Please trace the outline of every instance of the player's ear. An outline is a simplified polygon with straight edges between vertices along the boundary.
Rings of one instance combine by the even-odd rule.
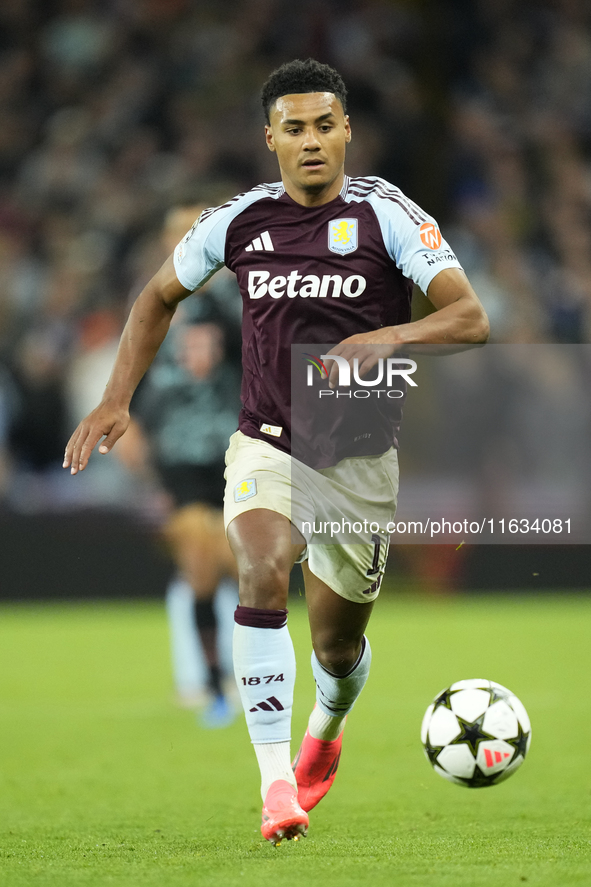
[[[351,140],[351,129],[350,125],[349,116],[345,114],[345,123],[346,141],[348,144]]]
[[[265,125],[265,137],[267,146],[271,152],[275,152],[275,148],[272,130],[269,125]]]

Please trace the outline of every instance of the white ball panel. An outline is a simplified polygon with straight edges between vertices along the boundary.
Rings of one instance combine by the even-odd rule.
[[[451,705],[453,712],[466,721],[471,722],[482,715],[487,709],[490,703],[490,695],[488,691],[483,689],[466,689],[454,694],[451,698]]]
[[[451,782],[464,786],[466,785],[461,779],[454,777],[454,776],[435,764],[433,766],[436,773]]]
[[[421,741],[424,745],[426,743],[430,719],[434,708],[433,702],[428,708],[424,716],[421,727]]]
[[[450,686],[450,690],[471,689],[489,689],[491,682],[484,679],[468,679],[456,682]]]
[[[512,708],[515,712],[525,732],[529,732],[531,729],[531,723],[526,710],[521,701],[516,696],[510,695],[509,702]]]
[[[436,746],[442,746],[446,745],[462,732],[458,722],[453,712],[441,705],[433,711],[428,730],[428,735],[431,745]]]
[[[524,759],[522,755],[518,755],[516,759],[512,761],[504,771],[496,778],[495,783],[496,784],[503,781],[509,777],[516,770],[520,767]]]
[[[514,750],[512,746],[500,739],[496,740],[484,741],[479,744],[476,761],[481,771],[487,776],[502,772],[508,767],[514,754]]]
[[[516,714],[508,704],[502,700],[498,700],[489,707],[485,714],[482,727],[485,732],[499,739],[508,739],[517,737],[518,733],[518,722]]]
[[[454,776],[466,778],[472,778],[476,764],[475,758],[467,744],[463,743],[462,744],[445,746],[437,757],[437,763],[449,773]]]

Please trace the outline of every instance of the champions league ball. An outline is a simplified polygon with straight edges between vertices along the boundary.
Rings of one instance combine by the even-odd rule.
[[[494,785],[506,779],[520,767],[529,749],[531,740],[531,724],[525,708],[519,699],[502,685],[487,680],[471,679],[456,682],[438,694],[425,713],[421,730],[421,738],[426,756],[438,774],[451,782],[468,787],[476,788]]]

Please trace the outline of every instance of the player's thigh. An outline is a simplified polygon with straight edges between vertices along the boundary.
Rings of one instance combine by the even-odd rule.
[[[362,639],[373,609],[373,601],[357,602],[349,600],[338,594],[311,572],[308,564],[304,562],[302,566],[304,576],[309,619],[313,647],[317,657],[323,666],[337,674],[345,673],[354,665],[360,653]]]

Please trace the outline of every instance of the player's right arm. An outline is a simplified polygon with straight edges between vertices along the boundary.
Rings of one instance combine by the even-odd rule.
[[[98,442],[104,437],[99,447],[101,453],[109,452],[128,427],[130,402],[135,389],[154,358],[168,330],[178,303],[191,293],[201,288],[225,263],[225,249],[227,229],[233,218],[251,204],[268,196],[268,189],[255,188],[251,191],[232,199],[222,206],[204,211],[159,271],[145,288],[135,302],[123,332],[113,371],[100,404],[79,425],[67,445],[63,465],[74,474],[86,467],[90,454]]]
[[[122,334],[113,370],[101,402],[78,426],[67,444],[63,465],[74,475],[85,468],[91,453],[98,442],[104,437],[99,449],[100,453],[108,453],[126,430],[130,422],[129,407],[134,391],[153,360],[167,333],[178,304],[192,292],[179,283],[171,255],[142,291],[133,306]]]

